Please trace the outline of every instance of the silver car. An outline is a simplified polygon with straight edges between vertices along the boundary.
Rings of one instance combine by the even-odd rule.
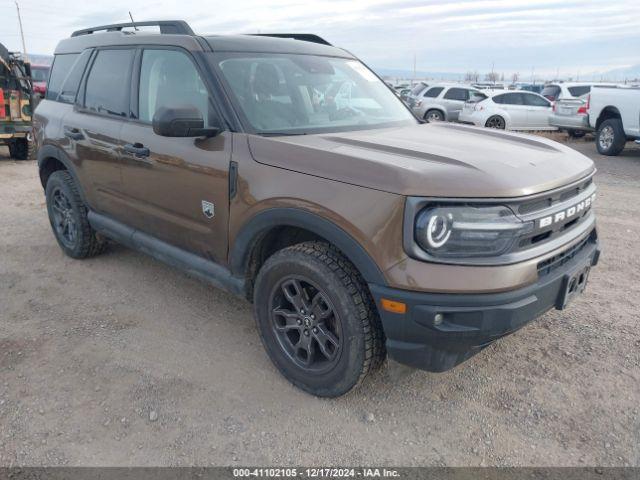
[[[584,133],[592,130],[589,124],[588,111],[588,94],[578,98],[565,98],[557,100],[553,105],[553,109],[548,122],[553,126],[566,131],[571,137],[582,137]]]
[[[469,86],[457,84],[450,85],[444,84],[430,86],[417,100],[412,108],[415,115],[428,121],[456,121],[465,103],[473,96],[482,96],[487,97],[479,90]]]
[[[553,126],[565,131],[571,136],[576,137],[582,137],[586,132],[594,130],[589,125],[588,111],[589,107],[589,93],[594,84],[574,83],[566,83],[564,84],[550,84],[545,87],[542,94],[553,102],[553,110],[550,116],[549,123]],[[597,84],[603,86],[613,86],[611,85]]]
[[[426,82],[419,82],[411,88],[411,90],[407,96],[406,102],[411,109],[414,106],[429,86]]]

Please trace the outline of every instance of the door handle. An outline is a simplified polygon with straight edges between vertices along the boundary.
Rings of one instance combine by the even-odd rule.
[[[80,140],[84,139],[84,136],[80,130],[80,129],[73,127],[64,126],[63,131],[64,129],[64,135],[68,138],[72,139],[73,140]]]
[[[137,142],[132,144],[124,144],[124,150],[128,153],[132,154],[136,157],[147,157],[151,154],[149,148],[145,147],[142,143]]]

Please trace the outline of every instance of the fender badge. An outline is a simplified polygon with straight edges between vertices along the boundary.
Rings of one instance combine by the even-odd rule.
[[[205,217],[210,218],[209,219],[214,217],[215,213],[215,208],[213,203],[203,200],[202,203],[202,211],[205,216]]]

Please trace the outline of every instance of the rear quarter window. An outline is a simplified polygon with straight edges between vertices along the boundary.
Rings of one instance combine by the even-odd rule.
[[[56,55],[54,59],[46,93],[46,99],[57,101],[62,87],[70,73],[77,59],[79,58],[80,54],[65,54],[63,55]]]
[[[590,93],[591,88],[590,84],[586,86],[580,86],[568,87],[568,90],[573,97],[579,97],[588,93]]]
[[[444,89],[444,87],[435,87],[431,88],[425,92],[424,97],[431,98],[435,98],[439,96],[440,94]]]

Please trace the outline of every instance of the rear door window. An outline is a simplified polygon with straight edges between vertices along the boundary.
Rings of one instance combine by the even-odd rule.
[[[444,87],[434,87],[432,88],[431,88],[425,92],[424,97],[433,98],[437,98],[444,89]]]
[[[493,98],[494,103],[510,105],[524,105],[524,101],[522,97],[522,94],[518,93],[507,93],[498,95]]]
[[[94,112],[125,117],[129,115],[130,78],[131,66],[135,50],[127,49],[114,49],[112,50],[99,50],[96,56],[87,79],[85,93],[84,106]]]

